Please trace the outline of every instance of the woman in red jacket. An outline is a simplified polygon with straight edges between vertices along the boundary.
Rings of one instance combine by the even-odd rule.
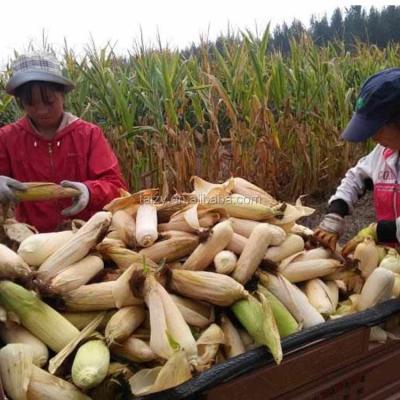
[[[57,183],[63,186],[77,189],[81,194],[72,201],[67,199],[54,201],[22,202],[16,205],[16,216],[18,220],[33,225],[41,232],[54,231],[68,217],[87,219],[114,198],[119,196],[120,189],[126,189],[126,185],[121,174],[117,159],[99,127],[64,111],[64,95],[74,88],[74,84],[62,75],[60,65],[52,55],[45,53],[32,53],[18,57],[12,66],[12,75],[6,86],[7,93],[15,96],[26,115],[19,120],[0,129],[0,203],[15,201],[14,190],[26,190],[25,186],[22,182],[36,181]]]

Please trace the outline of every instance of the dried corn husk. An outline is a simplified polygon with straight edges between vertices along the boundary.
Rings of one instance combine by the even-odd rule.
[[[234,183],[233,188],[233,192],[247,197],[255,198],[263,204],[270,207],[276,206],[278,203],[278,201],[265,191],[255,185],[244,179],[239,177],[233,178]]]
[[[185,262],[183,268],[187,270],[194,270],[198,271],[206,269],[211,263],[216,254],[224,249],[230,241],[233,235],[233,231],[229,220],[225,220],[225,221],[218,223],[211,231],[209,238],[204,243],[200,243],[197,247]]]
[[[66,268],[54,277],[51,281],[50,285],[53,290],[58,293],[65,293],[78,288],[88,282],[98,273],[104,268],[104,263],[102,259],[95,255],[90,255]]]
[[[141,363],[152,361],[157,359],[157,355],[153,352],[148,343],[138,338],[131,336],[121,344],[115,343],[111,346],[111,350],[112,354],[114,354],[134,362]]]
[[[210,368],[215,362],[219,347],[225,343],[225,337],[223,331],[217,324],[213,323],[202,333],[197,341],[197,345],[199,357],[198,358],[198,362],[196,366],[196,371],[201,372],[206,370]]]
[[[267,251],[264,258],[270,260],[274,262],[279,262],[286,258],[303,250],[304,250],[304,242],[303,238],[297,235],[293,234],[289,234],[285,240],[281,245],[277,246],[273,246],[269,247]]]
[[[173,270],[171,272],[171,286],[174,291],[190,298],[207,301],[212,304],[223,306],[228,306],[236,301],[247,297],[248,293],[241,284],[230,277],[225,275],[211,272],[201,271]]]
[[[307,297],[310,302],[316,309],[319,313],[329,315],[335,313],[337,304],[337,298],[328,286],[320,279],[312,279],[305,283],[304,290]],[[331,284],[336,285],[332,281]]]
[[[368,237],[363,240],[363,242],[359,243],[355,249],[353,257],[354,259],[359,261],[358,267],[364,279],[368,278],[374,269],[378,267],[379,261],[379,253],[375,243],[373,239]]]
[[[16,253],[3,244],[0,244],[0,279],[13,279],[27,277],[31,274],[31,270],[22,258]]]
[[[72,264],[80,260],[88,254],[92,247],[94,247],[106,232],[111,222],[111,213],[107,212],[98,212],[91,217],[66,243],[48,258],[46,260],[39,268],[39,276],[44,280],[48,280],[54,277],[56,274]]]
[[[157,224],[157,210],[155,204],[142,204],[138,207],[136,215],[136,229],[135,234],[136,240],[139,246],[144,247],[148,247],[152,245],[158,238]]]
[[[136,226],[135,221],[131,214],[125,210],[117,210],[112,216],[111,226],[110,227],[111,231],[115,231],[118,237],[124,242],[126,246],[130,248],[134,248],[136,244],[136,238],[135,234],[136,230]]]
[[[227,250],[231,251],[236,254],[240,255],[242,252],[248,240],[247,238],[239,234],[235,233],[234,232],[230,241],[226,247]]]
[[[73,237],[73,231],[60,231],[62,232],[46,233],[42,233],[31,236],[24,240],[20,245],[18,249],[18,254],[23,258],[25,262],[34,267],[38,267],[52,254],[61,247],[69,240]]]
[[[11,321],[7,321],[6,323],[0,323],[0,338],[3,342],[7,344],[14,343],[26,344],[31,349],[34,364],[42,368],[47,363],[48,357],[48,350],[45,344],[42,342],[23,327]]]
[[[225,315],[221,315],[221,327],[223,332],[224,338],[224,353],[227,358],[231,358],[244,353],[246,351],[245,346],[237,329],[232,323],[230,319]]]

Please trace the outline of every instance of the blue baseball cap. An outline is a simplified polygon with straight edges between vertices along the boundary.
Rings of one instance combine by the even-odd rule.
[[[386,124],[391,121],[400,117],[400,68],[391,68],[379,72],[373,75],[366,80],[362,86],[355,105],[355,111],[350,121],[341,136],[344,139],[351,142],[359,142],[364,141],[372,137]]]

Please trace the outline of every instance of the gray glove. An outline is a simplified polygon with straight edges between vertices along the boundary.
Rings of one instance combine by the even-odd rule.
[[[27,190],[27,186],[19,181],[9,177],[5,176],[0,176],[0,203],[18,202],[17,201],[14,191],[17,190],[21,191],[25,191]]]
[[[60,183],[63,187],[73,188],[80,191],[80,195],[74,198],[71,206],[64,209],[61,213],[64,216],[73,216],[79,213],[86,208],[89,202],[90,196],[89,190],[86,185],[80,182],[76,182],[65,180]]]

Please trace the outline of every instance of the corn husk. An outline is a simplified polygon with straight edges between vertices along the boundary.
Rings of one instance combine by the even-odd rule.
[[[151,369],[143,369],[136,373],[129,381],[132,392],[135,396],[140,396],[158,392],[177,386],[185,382],[191,378],[190,365],[186,357],[185,352],[181,351],[176,351],[171,357],[164,366]]]
[[[224,338],[224,353],[227,358],[231,358],[242,354],[246,351],[245,346],[237,329],[232,323],[230,319],[225,315],[221,315],[221,327],[223,332]]]
[[[37,297],[36,295],[20,286],[8,281],[0,281],[0,302],[7,310],[17,314],[20,319],[23,326],[39,339],[53,350],[57,352],[61,350],[64,346],[79,334],[79,331],[67,320],[60,314]]]
[[[102,259],[95,255],[90,255],[66,268],[58,274],[51,280],[50,286],[56,293],[65,293],[78,288],[88,282],[98,273],[104,268],[104,263]]]
[[[38,233],[37,229],[30,225],[23,223],[11,218],[8,218],[3,222],[2,227],[7,238],[11,241],[13,245],[15,244],[19,245],[23,241],[29,237],[34,235]]]
[[[264,345],[268,347],[272,354],[276,363],[280,364],[283,356],[282,351],[279,332],[270,304],[263,294],[259,293],[260,301],[256,300],[253,296],[249,296],[247,299],[239,301],[232,305],[232,309],[235,315],[248,332],[253,338],[257,344]]]
[[[400,274],[394,273],[395,280],[392,293],[392,296],[396,298],[400,297]]]
[[[325,276],[333,273],[341,267],[341,262],[337,260],[333,259],[311,259],[313,260],[299,261],[292,262],[282,267],[282,263],[279,267],[279,272],[284,276],[291,282],[294,283],[301,282]]]
[[[366,281],[361,291],[360,297],[356,307],[360,311],[366,310],[366,309],[374,306],[379,303],[389,299],[392,294],[395,278],[393,272],[382,268],[376,268],[369,276]]]
[[[304,250],[304,242],[303,238],[297,235],[293,234],[289,234],[285,240],[281,245],[277,246],[272,246],[267,250],[264,258],[271,261],[275,262],[279,262],[286,258],[303,250]]]
[[[115,342],[111,347],[111,353],[137,363],[143,363],[155,360],[158,356],[153,352],[148,343],[138,338],[132,336],[120,344]]]
[[[394,249],[389,249],[389,250],[387,254],[381,261],[379,265],[379,267],[384,268],[393,272],[397,274],[400,274],[400,256],[398,252]]]
[[[32,370],[33,368],[31,348],[25,344],[8,344],[0,350],[0,377],[6,391],[13,400],[28,400],[28,386],[32,376]]]
[[[4,245],[0,243],[0,279],[12,279],[28,277],[31,273],[31,269],[29,267],[19,255]]]
[[[305,283],[304,292],[311,304],[315,307],[318,312],[322,314],[329,315],[335,313],[337,304],[337,298],[328,286],[320,279],[311,279]],[[333,281],[331,284],[335,284]]]
[[[116,342],[123,342],[141,325],[145,318],[145,309],[141,306],[128,306],[120,309],[112,316],[106,327],[105,332],[106,341],[110,344]]]
[[[73,381],[76,386],[84,390],[88,390],[100,384],[105,378],[107,374],[110,362],[110,354],[108,349],[102,340],[89,340],[89,341],[80,346],[74,358],[74,359],[71,371]]]
[[[361,272],[364,279],[368,278],[375,268],[377,268],[379,263],[379,253],[375,243],[373,239],[367,237],[362,242],[358,244],[354,251],[353,258],[359,261],[358,268]]]
[[[283,216],[276,218],[271,219],[269,222],[278,225],[286,225],[290,223],[295,223],[298,219],[312,215],[314,213],[315,209],[309,207],[303,206],[301,201],[301,197],[297,200],[295,205],[290,205],[292,204],[285,203],[285,208],[283,212]]]
[[[234,253],[238,255],[240,255],[242,252],[248,240],[247,238],[239,234],[235,233],[234,232],[230,241],[226,247],[226,250],[232,251]]]
[[[215,362],[219,347],[225,343],[225,336],[223,331],[217,324],[213,323],[201,334],[197,341],[197,345],[199,357],[198,358],[198,362],[196,366],[196,371],[201,372],[206,370],[210,368]]]
[[[102,311],[83,311],[79,312],[65,312],[61,313],[63,317],[73,324],[76,328],[80,330],[84,328],[92,321],[97,317],[102,314]],[[116,311],[115,310],[107,311],[102,321],[99,326],[99,330],[104,330],[107,324]]]
[[[264,257],[268,248],[271,244],[272,234],[269,225],[260,223],[253,230],[240,256],[235,269],[232,275],[234,279],[243,284],[247,283],[251,278]]]
[[[230,219],[234,232],[243,236],[249,238],[253,230],[260,222],[252,220],[243,219],[231,217]],[[272,234],[271,245],[275,246],[280,245],[284,241],[286,237],[286,233],[281,227],[263,222],[265,224],[269,227]]]
[[[235,269],[237,262],[237,258],[235,254],[231,251],[227,250],[224,250],[216,254],[213,261],[214,261],[214,265],[216,272],[229,275]]]
[[[185,233],[177,231],[168,233],[170,237],[168,239],[159,241],[150,246],[139,251],[139,254],[145,256],[153,261],[153,262],[158,263],[163,260],[167,262],[172,262],[191,254],[198,245],[199,241],[198,236],[189,233]]]
[[[91,217],[66,243],[48,258],[46,260],[39,268],[39,277],[46,281],[49,280],[65,268],[80,260],[88,254],[92,247],[94,247],[107,230],[111,222],[111,213],[107,212],[98,212]]]
[[[112,260],[118,267],[120,269],[124,270],[130,267],[133,263],[137,262],[141,262],[144,257],[137,252],[123,247],[123,243],[114,239],[106,238],[96,246],[96,250],[100,252],[103,256]]]
[[[215,225],[211,231],[209,238],[204,243],[200,243],[185,262],[183,268],[187,270],[193,270],[198,271],[206,269],[211,263],[216,254],[224,249],[230,241],[233,235],[233,231],[229,220],[226,220]]]
[[[262,294],[269,300],[276,323],[281,337],[285,337],[290,335],[300,330],[300,326],[292,315],[279,299],[275,296],[267,289],[263,285],[258,285],[257,291]]]
[[[324,319],[320,313],[312,306],[303,292],[299,288],[288,281],[285,277],[280,274],[276,276],[259,271],[258,275],[261,284],[274,294],[285,306],[297,321],[300,324],[305,328],[307,328],[324,322]]]
[[[3,342],[7,344],[16,343],[25,344],[30,347],[31,353],[32,351],[33,363],[38,366],[43,367],[47,363],[49,354],[46,345],[38,339],[27,330],[23,327],[11,321],[7,321],[6,323],[0,323],[0,338]]]
[[[136,230],[136,224],[134,219],[130,213],[125,210],[119,210],[112,214],[112,219],[111,223],[110,230],[116,232],[118,238],[119,238],[124,242],[126,246],[130,248],[134,248],[136,244],[136,238],[135,234]]]
[[[33,366],[31,379],[28,388],[28,400],[35,400],[90,400],[90,397],[84,394],[72,384],[41,369],[37,367]]]
[[[201,271],[171,270],[171,288],[178,293],[193,299],[203,300],[212,304],[223,306],[228,306],[240,299],[248,297],[248,293],[241,284],[230,277],[225,275],[211,272]]]
[[[183,317],[188,324],[195,327],[201,328],[205,328],[215,321],[215,317],[214,306],[209,304],[198,301],[194,301],[190,299],[175,295],[169,294],[177,306]]]
[[[244,179],[236,176],[233,180],[234,184],[232,190],[233,192],[244,196],[249,197],[256,199],[266,206],[272,207],[278,205],[278,201],[265,191],[248,181]]]
[[[57,250],[64,245],[67,241],[71,239],[73,235],[73,231],[60,231],[62,232],[42,233],[31,236],[24,240],[20,245],[18,249],[18,253],[24,260],[28,264],[34,267],[38,267],[51,255]]]

